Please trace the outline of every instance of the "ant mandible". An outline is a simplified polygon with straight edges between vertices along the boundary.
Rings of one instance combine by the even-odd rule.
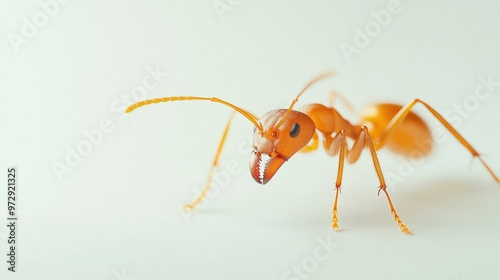
[[[146,105],[175,101],[192,101],[196,100],[209,101],[223,104],[234,109],[222,135],[206,184],[201,194],[192,203],[184,205],[184,210],[192,210],[199,204],[209,191],[214,170],[217,165],[234,113],[238,112],[249,120],[254,126],[253,150],[250,156],[250,171],[252,176],[257,183],[264,185],[272,178],[280,167],[297,152],[311,152],[318,148],[318,133],[323,136],[323,146],[329,156],[339,155],[338,169],[335,187],[335,196],[332,213],[332,228],[339,229],[337,205],[342,181],[344,162],[354,163],[358,160],[363,149],[368,147],[380,184],[378,192],[383,191],[387,198],[391,213],[402,232],[407,234],[412,233],[398,215],[389,195],[376,151],[385,146],[400,154],[408,155],[417,149],[416,141],[425,141],[431,144],[432,135],[426,123],[416,114],[410,111],[417,104],[422,104],[476,159],[477,157],[496,182],[500,184],[500,180],[479,154],[471,145],[447,120],[428,104],[420,99],[416,99],[404,106],[393,104],[378,104],[369,108],[364,115],[362,124],[352,124],[341,116],[333,106],[327,106],[320,104],[309,104],[298,110],[292,110],[299,98],[309,87],[320,80],[333,75],[333,72],[327,72],[311,80],[301,91],[292,102],[288,109],[273,110],[263,115],[260,119],[248,111],[216,97],[181,96],[150,99],[138,102],[128,107],[126,113]],[[354,142],[349,149],[346,138],[351,138]],[[426,153],[431,150],[427,148]]]

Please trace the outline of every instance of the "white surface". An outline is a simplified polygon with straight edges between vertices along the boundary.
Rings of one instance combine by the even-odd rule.
[[[148,75],[146,67],[158,68],[168,74],[156,88],[146,93],[147,98],[175,95],[219,96],[260,115],[271,109],[288,106],[299,90],[314,76],[326,70],[335,70],[339,75],[307,91],[298,105],[327,101],[328,90],[334,88],[347,97],[359,111],[369,102],[388,101],[405,104],[417,96],[444,113],[472,98],[480,76],[500,80],[499,4],[495,0],[473,4],[469,1],[401,1],[402,10],[348,63],[340,48],[342,42],[353,44],[356,30],[373,21],[371,13],[386,9],[389,1],[365,1],[357,4],[340,1],[324,1],[312,4],[301,1],[231,1],[235,6],[220,19],[211,1],[146,1],[68,2],[16,52],[8,40],[10,31],[21,35],[24,17],[29,19],[42,10],[37,2],[4,1],[1,11],[0,93],[3,106],[0,114],[2,182],[8,165],[19,166],[19,192],[18,273],[6,272],[6,226],[0,226],[0,279],[282,279],[293,266],[306,266],[308,279],[498,279],[500,275],[500,188],[476,160],[469,169],[470,155],[450,135],[425,161],[389,187],[398,212],[415,234],[411,236],[402,235],[391,217],[385,197],[376,195],[378,183],[367,153],[356,164],[347,166],[339,208],[341,232],[330,229],[337,159],[327,157],[323,151],[293,157],[264,188],[255,183],[248,172],[248,155],[240,151],[252,133],[252,125],[238,115],[221,159],[222,171],[229,162],[235,162],[238,173],[206,206],[191,216],[181,216],[180,206],[194,197],[194,189],[202,189],[215,149],[230,110],[220,105],[200,102],[171,103],[142,108],[126,118],[114,107],[124,107],[121,96],[130,98],[132,90]],[[495,171],[500,172],[497,122],[500,87],[495,86],[492,94],[462,118],[458,129],[482,153]],[[51,165],[64,162],[69,150],[86,141],[82,131],[96,130],[103,119],[111,122],[113,130],[69,173],[59,181]],[[379,152],[385,173],[400,174],[403,160],[385,150]],[[417,109],[433,129],[443,129],[425,110]],[[6,213],[5,183],[0,198],[0,213]],[[337,244],[329,254],[318,239]],[[302,279],[297,275],[289,274],[287,279]]]

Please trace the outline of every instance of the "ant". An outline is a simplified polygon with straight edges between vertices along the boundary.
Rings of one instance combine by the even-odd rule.
[[[234,115],[236,111],[249,120],[254,126],[253,150],[250,156],[250,173],[257,183],[264,185],[273,177],[281,166],[297,152],[310,152],[317,149],[319,140],[318,134],[322,135],[324,148],[328,155],[333,156],[339,155],[338,169],[335,187],[335,196],[332,213],[332,228],[338,229],[338,200],[342,181],[344,162],[355,163],[359,158],[364,148],[368,148],[379,180],[378,195],[381,191],[386,195],[392,215],[403,233],[410,234],[410,230],[398,215],[387,191],[387,187],[376,151],[382,147],[386,146],[394,152],[404,155],[408,155],[417,149],[416,141],[431,143],[432,137],[430,130],[426,124],[418,115],[411,111],[416,104],[421,104],[476,158],[480,161],[496,182],[500,184],[500,179],[486,163],[481,156],[463,136],[440,114],[433,108],[425,102],[419,99],[415,99],[404,106],[393,104],[378,104],[371,107],[365,112],[362,124],[352,124],[341,116],[333,106],[327,106],[320,104],[307,104],[299,110],[293,110],[301,95],[310,87],[317,82],[333,75],[331,71],[318,76],[310,81],[300,92],[292,102],[288,109],[279,109],[270,111],[263,115],[260,119],[248,111],[219,98],[215,97],[181,96],[158,98],[141,101],[129,106],[126,110],[126,114],[142,106],[164,102],[181,101],[209,101],[222,104],[234,109],[227,123],[213,161],[206,184],[202,192],[191,204],[187,204],[182,208],[186,211],[194,209],[206,195],[210,188],[213,172],[218,163],[220,155]],[[350,149],[347,144],[347,137],[354,141]],[[425,154],[431,150],[427,149]]]

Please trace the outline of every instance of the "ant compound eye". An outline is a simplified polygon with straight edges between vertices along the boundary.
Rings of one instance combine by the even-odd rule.
[[[291,127],[290,132],[290,137],[294,138],[298,136],[300,132],[300,125],[298,123],[294,123]]]

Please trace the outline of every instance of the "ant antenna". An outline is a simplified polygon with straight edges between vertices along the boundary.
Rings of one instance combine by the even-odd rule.
[[[231,103],[221,99],[214,97],[208,97],[186,96],[175,96],[171,97],[167,97],[150,99],[138,102],[129,106],[125,112],[129,113],[138,108],[144,106],[152,104],[167,102],[180,101],[185,101],[202,100],[214,102],[223,104],[233,109],[241,114],[245,117],[258,129],[262,132],[262,125],[257,123],[257,117],[249,112]]]
[[[310,81],[300,92],[292,102],[290,106],[287,111],[283,117],[277,124],[274,128],[277,128],[281,126],[281,125],[285,120],[288,115],[292,110],[294,105],[298,102],[299,97],[310,87],[317,82],[321,80],[334,75],[334,73],[335,72],[329,71],[322,74],[321,74]]]

